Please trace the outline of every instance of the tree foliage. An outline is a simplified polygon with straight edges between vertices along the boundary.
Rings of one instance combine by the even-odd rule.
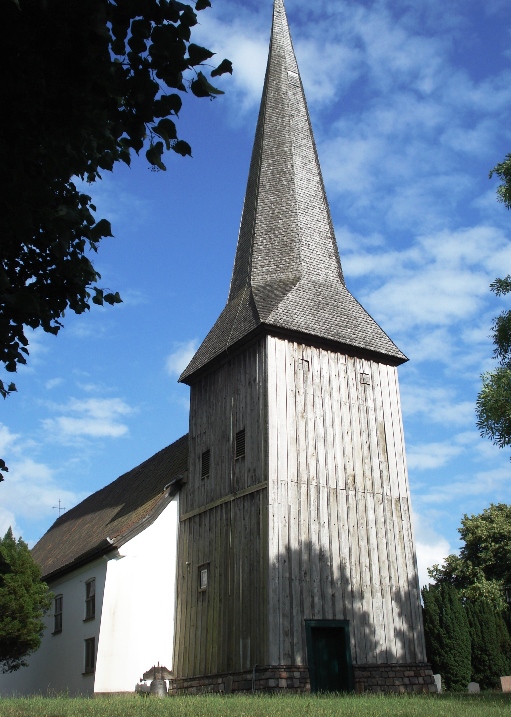
[[[500,447],[511,445],[511,310],[505,310],[493,321],[492,334],[494,346],[494,357],[499,363],[498,367],[493,371],[482,374],[482,387],[476,402],[477,424],[482,435],[489,438]],[[504,279],[497,278],[490,286],[491,290],[498,296],[505,295],[511,292],[511,276],[507,275]]]
[[[427,657],[432,666],[434,673],[440,673],[447,689],[451,691],[465,691],[471,676],[471,642],[467,617],[458,593],[454,587],[447,583],[436,584],[422,589],[424,625]]]
[[[502,182],[497,189],[497,193],[498,201],[503,202],[509,210],[511,207],[511,154],[507,154],[504,161],[496,165],[489,173],[490,178],[495,174]]]
[[[501,614],[494,609],[492,604],[484,599],[473,602],[468,601],[465,607],[467,615],[471,641],[471,656],[472,674],[471,679],[479,684],[482,689],[494,689],[500,687],[500,676],[508,675],[511,668],[509,657],[510,653],[510,640],[508,630]]]
[[[24,540],[15,540],[10,528],[0,542],[0,563],[3,567],[0,583],[0,667],[3,672],[11,672],[27,665],[26,657],[39,647],[44,629],[43,616],[50,607],[52,597],[47,585],[42,582],[39,568],[34,561]]]
[[[511,505],[503,504],[492,504],[480,514],[470,516],[464,515],[458,532],[464,543],[458,555],[449,555],[441,566],[435,565],[427,571],[437,583],[447,583],[457,588],[463,598],[474,601],[479,599],[489,601],[498,612],[506,607],[504,592],[504,586],[511,584]]]
[[[104,219],[96,220],[92,198],[78,188],[74,177],[93,183],[118,162],[130,164],[132,153],[146,149],[145,156],[153,169],[166,170],[163,160],[165,152],[191,157],[191,146],[178,136],[175,120],[181,109],[183,93],[212,98],[223,93],[211,84],[202,70],[215,53],[190,41],[192,29],[197,23],[197,12],[211,6],[210,0],[198,0],[192,4],[171,0],[4,0],[0,8],[0,56],[2,68],[2,118],[4,126],[0,147],[0,360],[8,372],[15,372],[19,364],[25,364],[29,353],[26,327],[57,335],[66,309],[79,314],[95,305],[120,303],[119,293],[99,287],[100,276],[91,259],[103,238],[112,236],[111,225]],[[224,59],[210,74],[232,73],[231,63]],[[0,381],[0,393],[4,398],[16,389],[13,383]]]

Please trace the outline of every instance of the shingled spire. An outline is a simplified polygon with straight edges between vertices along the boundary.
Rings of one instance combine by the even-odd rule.
[[[365,351],[397,365],[407,359],[346,289],[303,89],[289,31],[283,0],[274,0],[273,21],[269,55],[228,301],[222,313],[180,378],[187,383],[193,374],[259,329],[289,331],[336,343],[348,349]]]

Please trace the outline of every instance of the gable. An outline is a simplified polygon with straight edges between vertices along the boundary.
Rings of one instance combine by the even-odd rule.
[[[187,434],[102,489],[94,493],[72,509],[61,515],[33,548],[32,555],[41,568],[43,578],[47,579],[72,569],[117,547],[151,524],[176,494],[187,470],[188,460],[188,438]]]

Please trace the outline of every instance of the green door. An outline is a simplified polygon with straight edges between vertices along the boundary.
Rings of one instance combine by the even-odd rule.
[[[306,622],[308,662],[312,692],[348,692],[353,690],[353,683],[348,621],[335,621],[311,620]]]

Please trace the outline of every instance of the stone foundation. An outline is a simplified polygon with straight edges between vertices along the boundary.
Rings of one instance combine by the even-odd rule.
[[[360,693],[368,692],[373,693],[420,693],[437,692],[436,686],[430,664],[421,663],[415,664],[378,664],[358,665],[354,666],[354,672],[355,692]]]
[[[169,695],[212,693],[252,692],[287,692],[298,693],[309,692],[310,688],[308,668],[303,666],[257,666],[253,669],[240,672],[201,676],[190,678],[182,678],[174,679],[169,682]]]
[[[198,676],[189,678],[177,678],[169,681],[169,696],[176,695],[210,693],[254,692],[277,693],[281,692],[292,693],[310,693],[310,684],[308,668],[304,666],[257,666],[253,669],[240,672]],[[370,692],[375,693],[387,692],[410,693],[437,692],[430,664],[380,665],[354,665],[355,692],[360,693]]]

